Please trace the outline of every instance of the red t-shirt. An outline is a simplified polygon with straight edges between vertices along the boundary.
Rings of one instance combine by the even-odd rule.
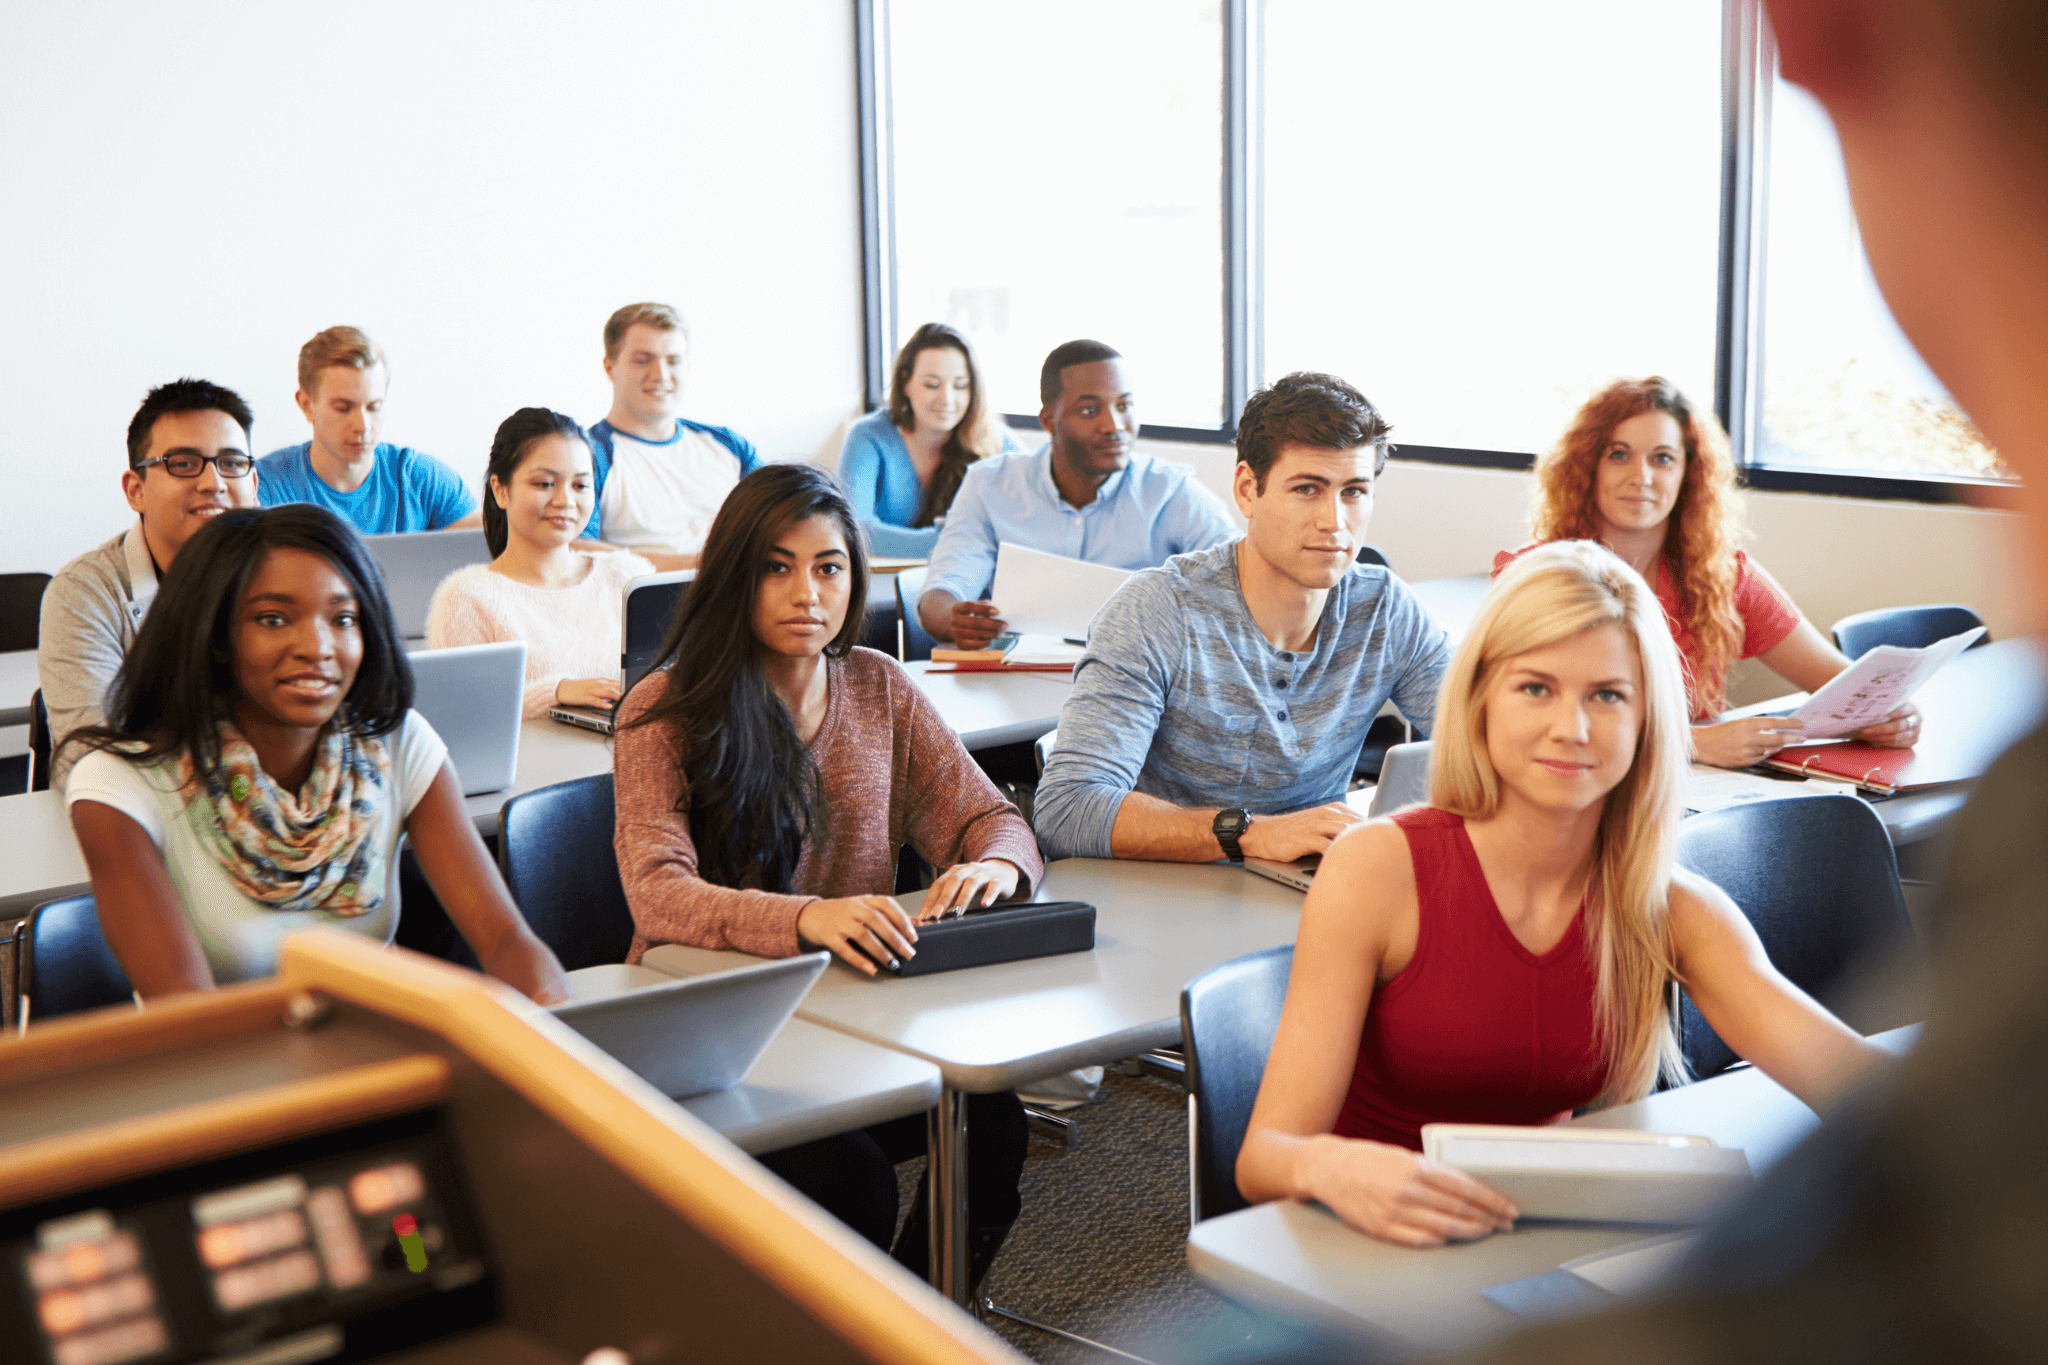
[[[1735,607],[1744,625],[1744,638],[1738,657],[1746,660],[1773,648],[1789,636],[1801,620],[1800,612],[1783,589],[1742,551],[1738,550]],[[1689,708],[1694,722],[1712,719],[1719,708],[1707,705],[1705,698],[1721,696],[1724,669],[1707,678],[1697,677],[1700,667],[1696,641],[1682,619],[1679,587],[1668,559],[1661,560],[1654,589],[1683,662]],[[1536,547],[1532,544],[1496,554],[1492,572],[1495,578],[1510,561]]]

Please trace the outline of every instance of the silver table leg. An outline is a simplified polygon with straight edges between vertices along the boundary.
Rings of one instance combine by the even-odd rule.
[[[945,1084],[934,1109],[928,1114],[928,1157],[930,1206],[928,1265],[930,1281],[944,1296],[965,1308],[969,1303],[967,1263],[967,1095]]]

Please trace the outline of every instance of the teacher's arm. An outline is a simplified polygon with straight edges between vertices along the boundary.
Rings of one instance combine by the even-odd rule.
[[[1420,1248],[1454,1238],[1476,1238],[1509,1226],[1519,1212],[1511,1202],[1483,1184],[1401,1147],[1333,1134],[1350,1085],[1360,1036],[1375,984],[1397,936],[1404,936],[1411,955],[1416,894],[1413,869],[1403,834],[1393,824],[1377,820],[1339,837],[1326,853],[1304,906],[1285,1006],[1235,1170],[1240,1191],[1254,1203],[1286,1198],[1320,1202],[1353,1227],[1386,1241]]]

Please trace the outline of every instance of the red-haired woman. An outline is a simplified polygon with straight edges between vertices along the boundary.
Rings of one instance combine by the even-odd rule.
[[[1727,668],[1735,660],[1756,657],[1799,690],[1815,691],[1850,663],[1802,613],[1773,578],[1736,546],[1743,519],[1727,437],[1711,413],[1695,409],[1668,379],[1654,377],[1614,382],[1584,403],[1557,446],[1537,461],[1538,494],[1531,521],[1536,542],[1591,538],[1607,545],[1652,583],[1684,663],[1696,754],[1700,762],[1731,769],[1756,763],[1803,737],[1800,727],[1782,716],[1720,721]],[[1857,736],[1880,746],[1909,747],[1919,738],[1920,713],[1909,704]],[[1496,555],[1495,573],[1521,550]]]

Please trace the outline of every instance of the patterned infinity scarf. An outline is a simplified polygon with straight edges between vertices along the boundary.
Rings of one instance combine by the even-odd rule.
[[[319,739],[308,779],[296,795],[283,792],[262,767],[253,748],[229,720],[218,722],[220,760],[210,778],[196,772],[189,753],[179,757],[182,788],[190,794],[185,817],[199,840],[242,893],[270,909],[294,912],[316,910],[343,917],[359,917],[379,908],[385,888],[385,842],[378,836],[389,807],[391,755],[383,739],[368,739],[330,729]]]

